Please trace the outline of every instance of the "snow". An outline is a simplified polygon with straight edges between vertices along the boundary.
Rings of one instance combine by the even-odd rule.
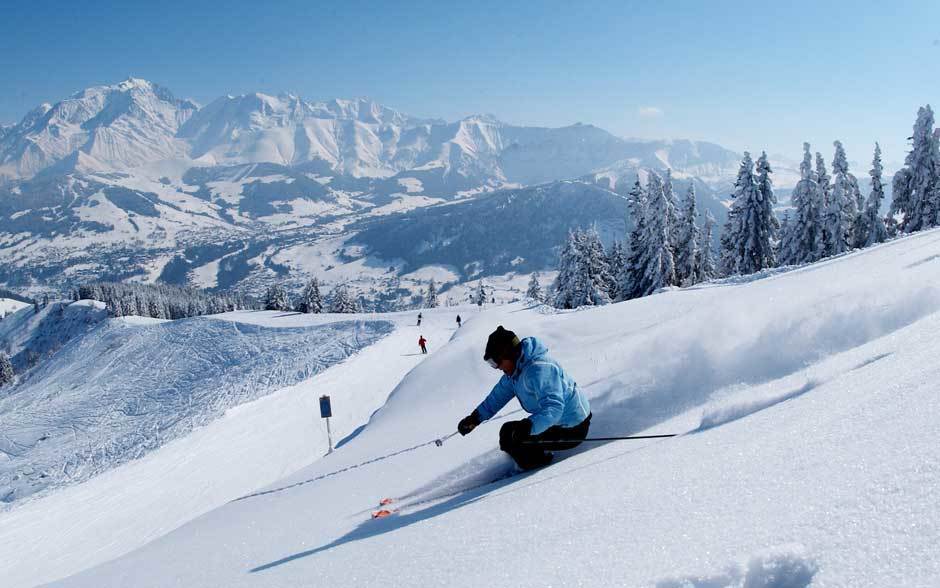
[[[444,199],[422,196],[418,196],[402,194],[393,194],[389,196],[393,199],[389,203],[370,209],[366,216],[381,216],[411,210],[418,208],[444,203]]]
[[[422,266],[419,270],[409,273],[402,276],[403,279],[412,280],[419,282],[425,282],[432,279],[436,281],[438,285],[449,282],[456,282],[460,279],[456,268],[451,266],[433,265]]]
[[[5,502],[14,502],[39,491],[81,481],[137,457],[216,419],[227,409],[255,399],[312,376],[388,333],[392,324],[381,321],[345,321],[303,328],[287,328],[273,318],[267,327],[247,326],[243,323],[198,317],[173,322],[139,318],[107,320],[63,346],[56,361],[38,365],[24,382],[0,399],[0,414],[5,422],[0,448],[13,459],[0,471],[0,497]],[[53,310],[35,328],[52,330],[59,314]],[[77,307],[67,307],[66,319]]]
[[[936,508],[940,476],[936,415],[940,413],[936,335],[940,325],[940,231],[929,231],[828,261],[754,280],[678,289],[630,302],[584,310],[548,313],[525,304],[426,311],[422,331],[406,326],[413,315],[392,315],[396,332],[339,367],[333,388],[354,389],[383,404],[360,431],[330,455],[275,480],[263,459],[281,460],[282,421],[296,418],[298,407],[273,394],[234,412],[265,412],[250,430],[255,445],[247,462],[240,460],[244,448],[186,436],[154,453],[177,465],[200,460],[214,476],[243,476],[257,466],[265,478],[239,485],[246,497],[211,510],[176,529],[183,516],[161,528],[161,514],[147,513],[149,533],[136,532],[111,520],[113,494],[128,502],[147,496],[158,511],[175,508],[200,482],[129,471],[142,459],[0,515],[0,571],[13,587],[37,584],[84,569],[53,586],[406,586],[653,586],[660,588],[879,586],[929,587],[940,579],[940,512]],[[498,376],[479,359],[487,335],[498,324],[542,338],[592,401],[592,435],[684,433],[674,438],[584,445],[541,471],[488,483],[512,470],[495,445],[503,419],[521,417],[515,401],[467,437],[453,437],[435,446],[480,401]],[[368,517],[381,498],[394,497],[400,513],[377,521]],[[433,356],[409,358],[419,331],[429,338]],[[134,551],[102,565],[95,565],[124,550],[106,543],[113,537]],[[397,337],[397,353],[366,354]],[[458,311],[466,322],[458,331],[451,322]],[[94,531],[73,521],[101,521]],[[231,415],[211,426],[226,427]]]
[[[334,417],[331,422],[334,444],[355,431],[382,403],[405,372],[426,357],[417,352],[415,312],[381,316],[382,322],[393,320],[397,330],[349,359],[308,379],[257,400],[231,408],[224,416],[137,459],[108,470],[84,483],[68,486],[0,513],[0,575],[5,579],[4,587],[42,583],[123,554],[220,505],[307,465],[327,452],[326,431],[318,417],[317,400],[322,393],[333,396]],[[237,323],[243,329],[255,326],[277,331],[326,326],[351,319],[370,320],[368,315],[305,315],[289,313],[243,311],[201,318],[222,326]],[[423,334],[430,340],[431,354],[445,341],[451,327],[450,321],[436,321],[426,310]],[[115,320],[130,324],[152,324],[165,321],[127,317]],[[384,369],[374,369],[390,356],[397,358]],[[70,533],[58,533],[64,519],[69,520]],[[205,342],[191,341],[192,349],[205,347]],[[93,301],[72,304],[86,307]]]
[[[414,178],[400,178],[397,180],[400,186],[405,188],[406,192],[411,193],[419,192],[417,193],[423,192],[423,184],[420,179]]]
[[[30,306],[31,304],[8,298],[0,298],[0,316],[5,317],[18,311],[23,308]]]

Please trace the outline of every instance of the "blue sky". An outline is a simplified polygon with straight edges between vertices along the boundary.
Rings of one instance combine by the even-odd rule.
[[[206,103],[225,93],[292,91],[309,99],[368,96],[406,113],[450,119],[485,111],[511,123],[558,126],[579,122],[595,124],[623,137],[707,139],[737,150],[766,150],[798,160],[804,139],[830,157],[833,139],[843,139],[851,159],[868,165],[873,141],[881,141],[888,162],[901,160],[918,105],[940,100],[940,2],[933,1],[752,3],[715,1],[647,2],[343,2],[339,3],[231,1],[225,3],[161,1],[111,3],[6,1],[0,15],[0,123],[13,123],[42,101],[55,102],[84,87],[117,82],[132,75],[162,84],[179,96]]]

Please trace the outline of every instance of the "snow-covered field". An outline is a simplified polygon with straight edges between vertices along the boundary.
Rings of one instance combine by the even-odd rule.
[[[277,480],[264,458],[300,466],[282,456],[283,424],[298,418],[294,392],[279,392],[247,405],[135,462],[0,515],[0,573],[14,587],[38,584],[88,568],[54,586],[566,586],[652,586],[663,588],[878,586],[929,587],[940,583],[940,446],[936,442],[940,404],[936,334],[940,328],[940,231],[930,231],[809,267],[748,282],[707,285],[590,310],[555,313],[517,303],[483,310],[447,309],[424,313],[433,356],[370,352],[418,334],[399,317],[395,333],[326,373],[341,388],[355,388],[377,405],[397,385],[366,426],[335,452]],[[499,480],[512,466],[495,446],[502,419],[520,417],[515,403],[471,434],[434,444],[477,404],[498,377],[480,360],[486,336],[497,324],[543,339],[592,400],[592,435],[680,432],[679,438],[584,445],[540,472]],[[162,514],[211,484],[214,476],[245,495],[168,532],[186,519]],[[113,515],[116,493],[129,502],[146,502],[147,534]],[[399,514],[373,521],[369,514],[385,496],[394,498]],[[240,426],[251,432],[250,458],[240,461],[245,445],[214,440],[237,439]],[[200,476],[165,474],[198,461]],[[455,311],[467,319],[464,328],[452,333]],[[338,416],[357,409],[352,403],[333,407]],[[94,565],[131,548],[115,561]]]
[[[12,314],[23,308],[28,306],[30,304],[9,298],[0,298],[0,318]]]

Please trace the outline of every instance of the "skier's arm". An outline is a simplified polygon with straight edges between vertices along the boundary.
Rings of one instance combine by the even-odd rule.
[[[523,376],[526,380],[525,384],[531,390],[537,391],[539,409],[527,418],[532,422],[531,435],[538,435],[559,422],[564,412],[564,391],[562,373],[559,367],[552,365],[531,365]]]
[[[503,375],[488,395],[480,404],[476,409],[481,421],[487,420],[491,418],[503,408],[514,396],[514,392],[508,376]]]

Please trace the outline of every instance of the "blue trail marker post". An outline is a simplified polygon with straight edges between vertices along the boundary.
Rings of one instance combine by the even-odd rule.
[[[322,395],[319,399],[321,418],[326,419],[326,424],[327,428],[329,449],[327,454],[331,454],[333,450],[329,418],[332,416],[330,397],[327,395]]]

